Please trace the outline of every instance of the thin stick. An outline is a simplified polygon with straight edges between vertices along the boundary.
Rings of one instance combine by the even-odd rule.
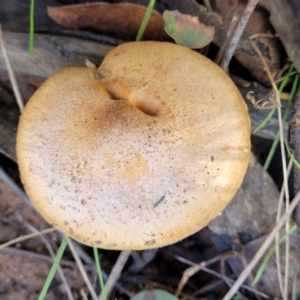
[[[201,270],[205,267],[208,267],[209,265],[214,263],[220,260],[222,256],[222,254],[216,256],[211,259],[207,261],[204,261],[198,264],[192,263],[192,266],[188,268],[184,271],[181,279],[177,287],[175,294],[175,295],[177,298],[180,294],[185,285],[192,276]],[[177,255],[174,257],[178,257]],[[181,260],[180,260],[180,261],[184,262]]]
[[[0,24],[0,42],[2,51],[9,77],[12,87],[18,106],[21,113],[23,112],[24,108],[24,106],[21,94],[19,90],[18,85],[16,80],[15,75],[10,64],[9,58],[6,50],[5,45],[2,34],[1,23]]]
[[[234,283],[234,280],[226,276],[222,275],[217,272],[206,267],[203,267],[202,270],[203,271],[221,279],[226,283],[226,281],[231,282],[229,283]],[[246,285],[242,285],[242,286],[244,289],[249,291],[258,296],[260,296],[266,299],[270,299],[271,298],[267,295],[253,288]],[[241,299],[240,297],[239,299]],[[245,299],[244,297],[243,299]]]
[[[247,23],[259,0],[249,0],[246,6],[243,14],[237,25],[235,30],[232,36],[232,39],[230,43],[229,42],[230,46],[229,48],[228,46],[221,61],[220,66],[224,71],[228,70],[228,66],[231,59],[236,49],[241,36]]]
[[[203,271],[213,275],[225,281],[225,279],[231,283],[234,283],[234,280],[226,276],[220,274],[206,267],[209,265],[219,260],[223,256],[230,256],[230,253],[234,254],[230,250],[227,254],[225,253],[219,255],[214,258],[213,258],[208,261],[197,264],[177,255],[173,255],[177,260],[184,263],[194,267],[199,267],[199,270],[196,271],[198,271],[202,270]],[[263,297],[264,298],[269,299],[269,296],[253,288],[246,285],[242,285],[243,288],[247,290]],[[180,291],[178,287],[175,295],[177,298],[181,292],[181,289]],[[195,274],[197,272],[193,272],[192,271],[191,276]],[[216,259],[215,261],[213,260]],[[189,268],[190,269],[193,267]]]
[[[284,213],[262,245],[252,259],[248,265],[243,271],[232,287],[228,292],[223,299],[224,300],[230,300],[235,294],[241,285],[247,278],[255,266],[267,250],[270,245],[273,241],[277,233],[280,229],[285,223],[287,218],[289,218],[297,205],[300,201],[300,191],[299,191],[294,198],[290,204],[288,211]]]
[[[1,245],[0,246],[0,250],[5,248],[11,245],[22,241],[25,240],[42,235],[48,233],[58,230],[55,228],[47,228],[49,229],[42,230],[38,232],[36,232],[22,236],[19,237],[9,241]]]
[[[131,251],[130,250],[126,250],[121,252],[106,282],[105,287],[106,297],[109,298],[109,296],[115,284],[118,280],[124,267],[124,266],[128,259],[130,255]],[[99,297],[100,300],[103,299],[103,298],[102,291]]]

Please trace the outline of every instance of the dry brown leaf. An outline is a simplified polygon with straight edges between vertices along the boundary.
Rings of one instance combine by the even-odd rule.
[[[135,39],[146,11],[146,7],[139,5],[127,3],[113,4],[99,2],[90,4],[65,6],[61,7],[48,7],[48,14],[57,23],[64,27],[74,29],[87,29],[92,30],[119,38],[131,40]],[[143,37],[146,40],[171,40],[164,31],[164,22],[162,16],[158,12],[153,11]]]

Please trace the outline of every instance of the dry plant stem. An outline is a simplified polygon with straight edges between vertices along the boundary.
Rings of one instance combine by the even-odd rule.
[[[82,263],[78,255],[77,254],[71,239],[67,236],[66,237],[67,241],[70,249],[77,264],[83,279],[84,279],[85,282],[91,295],[93,300],[97,300],[98,298],[94,289],[89,279]]]
[[[60,278],[62,282],[68,299],[70,300],[74,300],[71,290],[66,279],[62,270],[60,266],[58,266],[57,271]],[[45,246],[47,249],[52,260],[53,262],[55,259],[55,254],[51,246],[47,240],[43,235],[39,235],[39,236],[45,245]],[[25,222],[23,222],[23,223],[28,230],[34,233],[39,233],[37,229]],[[18,219],[21,221],[23,221],[21,216],[18,213]]]
[[[204,268],[202,267],[208,266],[220,260],[222,256],[223,255],[219,255],[207,261],[202,262],[198,264],[196,264],[192,263],[192,266],[186,269],[183,274],[181,279],[178,285],[175,295],[176,296],[178,297],[185,285],[189,279],[191,277],[202,269]],[[180,261],[182,261],[181,258]]]
[[[246,6],[243,14],[239,21],[233,34],[231,42],[228,42],[229,46],[225,52],[221,62],[220,65],[221,68],[226,71],[228,70],[228,66],[231,59],[236,49],[241,36],[247,23],[249,19],[259,0],[249,0]]]
[[[115,284],[118,280],[124,267],[124,266],[128,259],[131,253],[131,250],[126,250],[121,252],[106,282],[105,287],[106,295],[108,299],[109,297],[109,296]],[[99,299],[102,300],[103,298],[102,291],[100,295],[99,294]]]
[[[6,173],[0,165],[0,179],[3,180],[6,185],[17,195],[30,207],[33,208],[33,206],[31,202],[25,193],[21,189]]]
[[[288,184],[287,167],[285,151],[284,138],[282,118],[281,105],[279,92],[275,83],[272,77],[268,67],[260,51],[252,39],[250,41],[253,48],[261,59],[262,63],[270,81],[275,95],[275,100],[276,100],[278,120],[280,137],[280,145],[282,162],[283,174],[283,180],[284,180],[283,184],[285,193],[286,210],[288,212],[290,199],[289,194]],[[289,233],[288,235],[290,224],[288,217],[286,220],[285,229],[286,236],[285,245],[286,252],[285,255],[285,276],[283,292],[283,298],[287,300],[288,294],[288,285],[289,263]]]
[[[2,35],[1,22],[0,24],[0,42],[2,51],[9,77],[12,87],[20,112],[22,113],[24,109],[24,106],[21,94],[17,83],[16,78],[12,69],[10,63],[5,46],[4,40]]]
[[[57,230],[54,228],[49,228],[44,230],[36,232],[23,236],[21,236],[15,239],[11,240],[10,241],[5,243],[1,245],[0,246],[0,250],[5,248],[11,245],[28,239],[42,235],[48,233],[55,231]]]
[[[252,259],[248,265],[243,271],[240,275],[239,277],[232,287],[228,292],[223,299],[224,300],[230,300],[235,294],[240,287],[243,282],[244,282],[255,266],[262,257],[269,247],[274,239],[277,233],[291,215],[293,211],[298,204],[300,200],[300,192],[298,192],[290,204],[288,210],[284,213],[262,245]]]
[[[284,287],[283,283],[281,267],[280,254],[280,248],[279,243],[280,235],[279,231],[276,235],[275,242],[276,246],[275,250],[276,256],[276,263],[277,269],[276,267],[277,272],[280,290],[282,295],[284,294]],[[284,198],[285,193],[285,189],[284,184],[281,189],[280,195],[278,203],[278,207],[277,212],[276,221],[277,223],[280,218],[280,217],[282,214],[282,209]],[[292,169],[293,164],[292,160],[290,160],[288,166],[287,173],[288,178]],[[298,204],[297,208],[299,206]]]
[[[221,259],[222,255],[227,257],[232,256],[237,253],[236,252],[230,251],[225,253],[224,253],[217,256],[213,258],[208,261],[197,264],[177,255],[173,256],[179,261],[192,266],[192,267],[185,270],[189,276],[190,277],[184,278],[186,274],[184,274],[179,284],[176,293],[174,295],[178,297],[182,290],[188,279],[199,271],[201,270],[214,276],[221,279],[226,282],[226,280],[231,283],[234,283],[234,280],[226,276],[224,276],[215,271],[212,270],[204,266],[203,265],[205,262],[207,266],[216,262]],[[246,285],[242,285],[243,288],[253,293],[266,299],[269,299],[269,296]],[[183,286],[179,287],[181,284]]]
[[[231,283],[234,283],[234,280],[228,277],[222,275],[217,272],[205,267],[201,269],[203,270],[202,271],[206,272],[219,278],[225,281],[224,279],[226,278],[227,281]],[[241,287],[248,291],[253,293],[266,299],[270,299],[271,298],[267,295],[261,292],[256,290],[253,288],[246,285],[241,285]],[[242,298],[240,299],[244,299],[246,298]]]

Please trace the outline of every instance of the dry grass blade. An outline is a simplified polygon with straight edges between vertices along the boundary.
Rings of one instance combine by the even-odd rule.
[[[176,296],[178,297],[185,285],[189,278],[195,274],[199,271],[203,271],[221,279],[222,281],[228,283],[234,283],[234,280],[226,276],[219,274],[219,273],[208,268],[206,267],[222,259],[223,258],[232,256],[237,254],[237,253],[233,251],[229,251],[229,252],[224,253],[217,256],[207,261],[197,264],[177,255],[173,255],[177,260],[183,263],[190,265],[191,267],[185,270],[185,271],[177,288],[175,295]],[[257,295],[263,297],[261,298],[269,299],[269,296],[251,287],[244,285],[242,285],[243,288]]]
[[[290,204],[289,209],[285,212],[264,242],[250,262],[240,275],[239,277],[232,287],[228,292],[223,299],[224,300],[230,300],[235,294],[242,284],[244,282],[255,266],[262,257],[274,239],[277,233],[285,223],[287,218],[289,218],[297,205],[300,201],[300,191],[299,191],[294,198]]]
[[[107,298],[108,298],[115,284],[118,280],[124,267],[124,266],[128,259],[131,253],[131,251],[130,250],[126,250],[121,252],[109,276],[106,282],[105,286],[105,290]],[[100,300],[104,298],[103,297],[102,292],[99,297]]]
[[[24,108],[24,106],[22,98],[13,70],[12,70],[8,55],[6,50],[4,40],[2,35],[1,22],[0,25],[0,42],[2,51],[9,77],[18,106],[21,113],[23,112]]]
[[[44,230],[36,232],[23,236],[21,236],[15,239],[11,240],[8,242],[1,245],[0,246],[0,250],[5,248],[11,245],[28,239],[42,235],[48,233],[52,232],[56,230],[55,228],[49,228]]]
[[[261,53],[261,52],[257,46],[253,41],[252,38],[250,41],[253,48],[261,59],[262,63],[273,88],[273,92],[275,93],[275,102],[277,109],[278,119],[280,138],[280,144],[281,154],[283,173],[283,182],[285,198],[286,207],[286,211],[288,211],[290,198],[289,195],[287,168],[285,151],[284,138],[281,107],[280,95],[276,85],[273,79],[269,69]],[[285,277],[282,297],[285,299],[288,299],[288,285],[289,263],[289,234],[288,234],[290,226],[289,219],[286,219],[285,229],[287,237],[285,243],[286,249],[285,258],[286,256],[285,265]]]
[[[81,274],[88,288],[93,300],[98,300],[98,298],[94,289],[89,279],[82,263],[75,249],[71,239],[70,238],[66,236],[67,241],[70,249],[77,264]]]
[[[192,266],[186,269],[183,274],[179,284],[178,285],[175,295],[177,297],[178,297],[185,285],[189,279],[191,277],[198,272],[204,268],[220,260],[221,259],[221,255],[219,255],[207,261],[202,262],[198,264],[196,264],[192,263]],[[179,260],[181,261],[183,260],[179,259],[177,255],[174,256]]]
[[[283,283],[281,267],[280,256],[280,251],[279,244],[280,234],[278,233],[275,240],[277,245],[275,250],[276,252],[276,260],[277,270],[279,285],[282,295],[284,294],[284,287]],[[284,200],[285,193],[285,189],[284,184],[281,189],[280,194],[278,205],[276,220],[277,223],[282,213],[282,208]],[[293,166],[293,164],[292,160],[290,160],[287,170],[287,176],[289,177],[291,171]]]

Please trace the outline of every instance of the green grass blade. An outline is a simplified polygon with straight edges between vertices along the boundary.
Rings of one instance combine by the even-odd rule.
[[[273,158],[277,147],[279,142],[280,138],[279,132],[277,132],[275,136],[275,140],[274,138],[272,145],[265,162],[263,166],[264,171],[265,170],[268,170],[269,167]]]
[[[288,104],[284,112],[282,119],[283,123],[285,123],[286,122],[290,112],[290,108],[292,103],[293,98],[294,99],[299,81],[299,74],[297,74],[294,80],[290,94],[288,101]],[[280,138],[279,132],[277,132],[271,148],[269,152],[266,160],[263,167],[265,171],[266,170],[269,168],[269,167],[272,160],[277,147],[279,142]],[[280,91],[284,90],[283,89],[283,83],[286,84],[287,80],[285,82],[283,81],[280,87],[281,88]],[[293,74],[292,69],[292,67],[291,69],[290,67],[291,71],[287,73]]]
[[[35,1],[33,0],[31,0],[30,5],[29,25],[29,54],[30,58],[33,58],[34,54],[34,11]]]
[[[150,0],[144,17],[138,32],[136,39],[136,41],[141,41],[141,39],[143,35],[150,18],[151,14],[153,10],[153,8],[155,4],[155,0]]]
[[[300,164],[294,156],[292,152],[286,139],[285,140],[285,145],[289,156],[295,166],[299,169],[300,169]]]
[[[61,259],[67,245],[67,239],[64,237],[58,250],[58,252],[53,263],[43,287],[41,292],[38,298],[38,300],[43,300],[45,297],[55,274]]]
[[[107,296],[106,294],[104,282],[101,269],[99,257],[98,250],[96,247],[93,247],[94,257],[96,265],[100,285],[103,297],[104,300],[107,300]]]
[[[266,125],[272,117],[276,110],[276,108],[272,108],[268,114],[262,122],[257,126],[253,132],[254,133],[256,133]]]
[[[267,265],[270,259],[274,253],[276,248],[276,245],[274,245],[269,251],[260,265],[260,266],[252,283],[251,286],[255,286],[260,280]],[[290,235],[296,232],[297,228],[297,225],[293,225],[289,230],[288,234]],[[286,235],[282,236],[284,237],[281,237],[278,243],[278,245],[280,245],[285,241],[286,237]]]

